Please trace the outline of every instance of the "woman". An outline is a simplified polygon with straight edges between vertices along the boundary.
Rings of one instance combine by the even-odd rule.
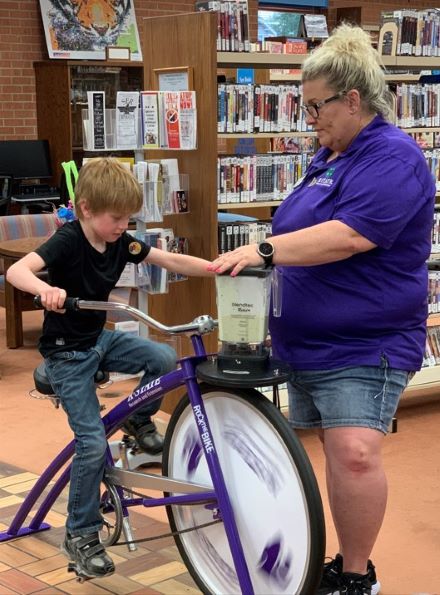
[[[381,589],[369,557],[383,521],[387,496],[387,485],[381,458],[382,442],[411,374],[421,367],[425,344],[427,308],[427,273],[425,261],[429,257],[435,186],[421,151],[410,137],[387,121],[391,114],[389,96],[379,58],[367,34],[357,27],[342,25],[305,60],[302,72],[304,111],[307,123],[313,126],[321,145],[304,177],[279,208],[273,220],[273,238],[259,245],[243,246],[214,260],[210,268],[218,273],[231,269],[232,276],[245,267],[274,263],[283,275],[283,316],[271,319],[270,328],[275,354],[294,368],[289,388],[289,420],[295,428],[318,428],[326,459],[326,477],[329,502],[339,541],[339,553],[325,568],[319,593],[376,594]]]

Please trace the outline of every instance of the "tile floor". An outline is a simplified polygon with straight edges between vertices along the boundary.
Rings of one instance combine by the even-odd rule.
[[[81,594],[115,593],[120,595],[127,594],[182,594],[195,595],[199,592],[182,562],[172,538],[168,537],[139,544],[136,552],[129,552],[125,546],[112,546],[109,551],[116,565],[116,572],[111,577],[89,581],[82,584],[78,583],[73,574],[67,572],[66,559],[59,551],[59,546],[64,534],[65,513],[67,496],[64,492],[58,499],[45,521],[52,525],[50,530],[0,544],[0,594],[60,593]],[[4,463],[0,463],[0,531],[6,529],[23,499],[38,478],[37,474],[28,472]],[[130,513],[135,540],[168,533],[169,529],[168,525],[149,516],[134,513]]]
[[[387,437],[384,448],[384,459],[389,481],[389,503],[384,525],[372,555],[382,584],[382,595],[440,595],[440,439],[440,399],[434,394],[407,400],[399,411],[399,432]],[[180,558],[171,538],[140,544],[138,552],[129,553],[125,547],[112,546],[111,552],[117,564],[116,573],[111,577],[79,584],[66,571],[66,560],[58,550],[64,531],[66,497],[64,493],[58,500],[50,514],[51,530],[35,535],[0,544],[0,595],[42,593],[103,594],[161,594],[178,595],[198,593]],[[57,411],[46,401],[37,401],[27,396],[32,384],[32,370],[40,361],[36,346],[41,320],[41,312],[25,313],[25,345],[19,349],[9,350],[5,348],[4,309],[0,308],[0,530],[6,528],[18,505],[51,458],[70,440],[71,434],[62,411]],[[149,510],[147,514],[132,514],[136,538],[166,533],[168,529],[164,512]],[[305,432],[301,437],[314,467],[322,491],[325,513],[329,520],[324,481],[324,468],[320,445],[314,435]],[[130,391],[128,382],[113,385],[102,397],[102,402],[111,407]],[[334,531],[328,519],[327,526],[327,555],[334,555],[337,549]],[[159,421],[166,422],[166,415],[162,415]]]

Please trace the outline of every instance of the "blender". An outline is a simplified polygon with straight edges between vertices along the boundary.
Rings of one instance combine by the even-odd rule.
[[[248,267],[232,278],[229,272],[216,276],[216,286],[220,348],[219,353],[210,360],[198,365],[198,375],[201,379],[211,383],[215,382],[220,385],[249,387],[276,384],[287,381],[290,371],[289,366],[270,357],[270,350],[266,344],[269,310],[271,303],[271,291],[277,289],[273,293],[274,315],[280,310],[279,301],[280,297],[278,277],[274,275],[274,268]]]

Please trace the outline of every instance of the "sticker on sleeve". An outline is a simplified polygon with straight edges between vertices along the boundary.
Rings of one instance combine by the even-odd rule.
[[[138,242],[131,242],[128,247],[130,254],[136,255],[140,254],[142,247],[140,243]]]

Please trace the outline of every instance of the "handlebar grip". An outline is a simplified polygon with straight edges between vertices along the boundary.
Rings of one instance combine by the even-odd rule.
[[[64,303],[63,308],[67,311],[75,311],[80,309],[79,306],[79,298],[77,298],[67,297]],[[41,300],[41,296],[38,295],[34,297],[34,303],[35,307],[40,308],[44,307],[43,306]]]

